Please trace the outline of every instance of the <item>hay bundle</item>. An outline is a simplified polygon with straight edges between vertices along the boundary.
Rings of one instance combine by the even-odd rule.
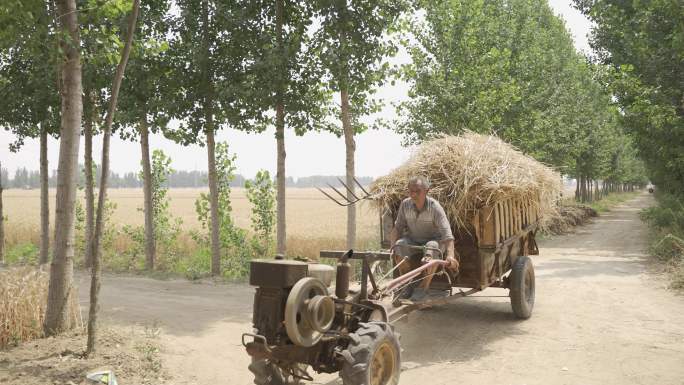
[[[47,302],[49,279],[49,274],[31,267],[23,267],[0,270],[0,348],[13,344],[43,336],[43,323]],[[77,302],[77,291],[73,290],[75,294],[70,297],[69,310],[69,317],[73,327],[82,327],[79,306]]]
[[[465,229],[476,210],[511,198],[522,201],[529,201],[537,210],[539,217],[548,218],[555,214],[557,200],[561,190],[560,175],[548,167],[530,157],[523,154],[512,146],[495,137],[467,132],[459,136],[445,136],[424,143],[418,148],[407,162],[387,175],[376,180],[371,186],[371,192],[376,199],[376,204],[396,212],[399,204],[407,195],[407,184],[410,176],[421,175],[428,177],[431,184],[430,195],[441,203],[445,210],[453,227]]]

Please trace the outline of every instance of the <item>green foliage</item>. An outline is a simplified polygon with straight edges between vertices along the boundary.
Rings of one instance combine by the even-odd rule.
[[[24,265],[38,265],[39,250],[38,246],[32,243],[25,243],[23,244],[19,244],[9,247],[5,249],[5,263],[9,265],[17,264]]]
[[[166,132],[167,136],[183,144],[201,142],[201,133],[212,132],[226,125],[245,131],[262,131],[268,119],[262,95],[254,95],[269,87],[256,81],[254,50],[262,46],[258,43],[258,27],[257,16],[262,12],[257,2],[244,0],[227,2],[208,0],[180,0],[175,2],[178,11],[170,20],[172,39],[169,43],[168,72],[163,76],[169,93],[167,98],[174,102],[167,104],[169,115],[181,121],[179,129]]]
[[[676,234],[684,234],[684,196],[665,193],[658,193],[658,205],[645,209],[641,214],[642,219],[646,221],[651,225],[658,229],[669,229]]]
[[[255,255],[259,255],[258,250],[254,248],[255,243],[250,240],[246,231],[236,226],[232,218],[232,210],[230,196],[231,191],[230,182],[235,178],[235,155],[230,155],[227,142],[218,142],[216,146],[216,157],[217,179],[220,223],[219,234],[222,258],[221,262],[223,275],[230,278],[237,278],[245,276],[248,272],[249,262]],[[203,231],[194,233],[193,237],[199,245],[210,245],[211,218],[209,198],[206,193],[202,193],[195,203],[195,207],[199,222]],[[209,250],[201,250],[198,255],[202,256]],[[203,263],[195,266],[195,268],[205,267]],[[193,276],[200,273],[193,270]]]
[[[80,266],[84,266],[86,252],[85,248],[86,244],[85,239],[86,213],[81,200],[75,201],[75,211],[74,224],[75,228],[74,243],[74,248],[75,252],[74,259],[74,263]],[[117,204],[107,199],[105,202],[103,222],[103,232],[101,240],[103,255],[107,250],[111,250],[116,236],[118,232],[117,226],[112,223],[111,219],[117,207]],[[97,203],[97,193],[94,198]],[[108,257],[104,254],[103,260]]]
[[[623,113],[622,121],[633,136],[640,155],[646,163],[650,178],[662,190],[676,192],[684,189],[684,98],[681,70],[684,66],[684,30],[681,22],[684,18],[684,8],[679,1],[661,0],[653,1],[585,0],[575,0],[575,5],[596,25],[592,32],[592,46],[597,53],[597,60],[611,66],[615,72],[610,84]]]
[[[397,123],[397,131],[404,135],[406,142],[419,142],[443,133],[458,134],[466,130],[495,134],[539,160],[558,168],[562,173],[577,177],[635,183],[644,181],[643,166],[636,159],[633,142],[622,130],[619,111],[606,84],[610,74],[610,68],[589,63],[574,48],[572,39],[562,20],[555,15],[545,0],[486,1],[458,1],[445,2],[420,2],[425,17],[409,20],[409,33],[404,42],[413,62],[402,68],[401,76],[410,85],[409,100],[398,105],[401,118]]]
[[[59,134],[60,116],[60,102],[58,90],[58,58],[53,3],[34,0],[11,1],[7,4],[0,5],[0,23],[3,27],[0,33],[0,100],[0,126],[12,131],[16,137],[15,143],[9,143],[11,151],[18,151],[26,138],[35,138],[39,136],[42,129],[55,136]]]
[[[394,56],[398,51],[398,46],[391,33],[398,28],[400,16],[408,9],[409,2],[393,0],[367,0],[341,1],[319,0],[314,3],[316,20],[321,23],[313,34],[312,45],[314,52],[321,62],[329,78],[327,86],[330,90],[337,92],[344,90],[349,93],[353,130],[358,133],[368,128],[359,118],[379,111],[383,104],[373,96],[378,88],[384,84],[391,70],[386,58]],[[342,135],[342,128],[333,126],[329,128],[338,135]],[[332,113],[335,117],[341,115],[336,107]]]
[[[264,252],[272,250],[273,240],[273,233],[276,220],[275,206],[276,200],[274,183],[270,176],[269,172],[265,170],[259,170],[253,181],[246,181],[245,185],[247,197],[252,205],[252,214],[251,218],[253,230],[262,241],[262,247]]]
[[[259,12],[254,18],[255,25],[251,35],[255,40],[254,46],[245,55],[254,63],[246,69],[254,76],[249,80],[251,97],[249,107],[254,113],[260,113],[260,122],[271,124],[275,122],[263,113],[273,110],[278,105],[282,105],[284,116],[284,127],[289,127],[298,135],[302,135],[306,132],[331,129],[324,119],[330,112],[332,100],[331,92],[324,87],[323,80],[325,75],[320,58],[320,54],[312,45],[310,32],[314,15],[314,2],[271,0],[261,0],[250,2]],[[278,5],[282,6],[281,29],[279,34],[277,11]]]
[[[168,40],[170,35],[171,23],[169,11],[171,2],[167,0],[151,0],[142,2],[140,10],[141,16],[138,23],[129,61],[126,68],[126,80],[122,85],[116,122],[120,137],[127,139],[132,139],[139,135],[139,130],[132,130],[127,128],[145,125],[152,133],[160,131],[166,132],[166,127],[170,118],[169,112],[174,102],[172,87],[172,83],[169,79],[172,66]]]
[[[625,192],[621,193],[611,193],[597,201],[590,203],[589,206],[593,209],[599,214],[610,211],[614,207],[619,204],[627,201],[635,197],[640,193],[636,192]]]
[[[161,150],[154,150],[152,155],[151,172],[151,184],[152,206],[154,226],[154,235],[157,251],[156,268],[162,270],[170,269],[179,257],[178,238],[181,232],[182,220],[174,217],[169,211],[168,177],[174,170],[170,167],[171,159]],[[132,247],[127,251],[129,263],[126,269],[139,269],[144,266],[145,248],[145,226],[137,226],[125,225],[122,230],[132,241]],[[145,210],[142,208],[137,209],[141,212]],[[140,171],[140,178],[144,177]]]
[[[672,194],[665,192],[657,192],[658,205],[646,209],[641,212],[641,218],[650,225],[652,230],[650,253],[661,261],[665,263],[671,274],[672,279],[671,286],[680,289],[684,289],[684,196],[680,194]]]

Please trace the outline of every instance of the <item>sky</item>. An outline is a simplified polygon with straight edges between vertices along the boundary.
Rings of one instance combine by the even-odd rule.
[[[295,178],[314,175],[345,175],[345,140],[328,133],[309,133],[299,138],[291,130],[287,130],[285,138],[286,150],[286,175]],[[356,175],[376,177],[386,174],[406,161],[410,156],[411,148],[403,147],[401,136],[390,130],[380,129],[367,131],[356,136]],[[230,152],[236,154],[237,173],[249,178],[253,177],[258,170],[265,169],[275,176],[276,162],[276,144],[273,128],[261,134],[249,134],[225,128],[217,133],[215,140],[228,142]],[[184,147],[176,144],[160,135],[151,135],[150,142],[151,149],[161,149],[172,158],[172,167],[177,170],[207,170],[206,150],[199,146]],[[15,140],[14,134],[0,129],[0,160],[3,168],[7,168],[11,177],[17,168],[38,169],[39,141],[28,139],[19,153],[11,153],[7,145]],[[570,0],[548,0],[552,9],[565,20],[578,50],[584,52],[590,52],[587,36],[592,25],[580,12],[573,8]],[[138,143],[125,141],[112,136],[110,170],[119,173],[138,171],[140,167],[140,147]],[[389,121],[396,117],[392,104],[406,99],[408,86],[398,81],[394,86],[388,85],[380,89],[376,95],[386,104],[379,116]],[[50,138],[48,145],[48,159],[51,170],[57,168],[59,145],[57,140]],[[94,158],[99,164],[101,143],[101,136],[93,140]],[[393,62],[401,63],[409,60],[405,53],[401,53]],[[80,148],[79,158],[82,159],[83,139]]]

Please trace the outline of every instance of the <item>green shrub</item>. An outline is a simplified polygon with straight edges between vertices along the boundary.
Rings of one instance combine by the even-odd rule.
[[[675,288],[684,289],[684,203],[684,197],[674,194],[660,193],[657,195],[658,205],[645,209],[641,213],[641,218],[651,226],[652,232],[652,240],[650,248],[650,253],[661,261],[665,263],[671,274],[672,280],[671,286]]]
[[[38,265],[39,247],[32,243],[23,243],[10,247],[6,249],[5,260],[6,264],[33,265]]]

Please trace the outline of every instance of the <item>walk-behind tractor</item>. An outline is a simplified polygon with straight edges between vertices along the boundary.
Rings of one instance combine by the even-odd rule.
[[[252,359],[249,369],[255,374],[255,385],[299,384],[301,380],[312,380],[307,367],[319,373],[339,373],[344,385],[393,385],[398,383],[400,372],[400,353],[399,336],[392,324],[414,310],[447,303],[490,287],[509,288],[513,313],[520,318],[529,318],[534,304],[535,288],[534,272],[529,254],[538,254],[534,237],[538,221],[535,212],[529,205],[504,202],[483,209],[473,217],[470,233],[458,232],[456,249],[460,258],[460,274],[447,269],[449,263],[441,258],[435,258],[400,276],[398,266],[408,262],[408,257],[394,264],[390,252],[321,251],[320,259],[337,259],[337,266],[288,260],[258,260],[251,263],[250,284],[256,286],[253,317],[254,333],[244,334],[242,341]],[[430,271],[435,271],[428,296],[417,300],[407,299],[405,293],[426,277]],[[350,287],[351,260],[357,260],[361,266],[360,283]],[[426,247],[414,246],[417,252],[425,253]]]

